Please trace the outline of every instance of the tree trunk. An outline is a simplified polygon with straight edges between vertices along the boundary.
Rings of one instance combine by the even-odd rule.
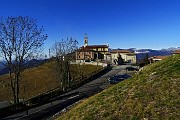
[[[16,87],[17,85],[16,90],[16,101],[19,102],[19,82],[20,76],[20,72],[18,70],[16,77]]]
[[[14,105],[17,101],[16,100],[16,93],[15,86],[15,82],[13,82],[14,80],[13,79],[12,72],[13,71],[9,70],[9,76],[11,84],[10,82],[11,86],[11,88],[13,93]]]

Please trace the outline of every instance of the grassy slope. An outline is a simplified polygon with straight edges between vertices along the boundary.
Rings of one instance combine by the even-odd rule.
[[[26,69],[23,74],[23,82],[21,82],[20,98],[29,98],[37,95],[47,91],[51,89],[59,86],[59,82],[56,78],[55,66],[56,66],[55,62],[51,61],[37,67]],[[10,87],[7,86],[8,82],[9,82],[8,77],[8,75],[3,75],[1,76],[0,77],[0,101],[12,100],[12,97]],[[86,65],[79,66],[77,65],[71,65],[71,74],[73,78],[78,78],[81,76],[78,73],[77,69],[80,68],[84,75],[90,74],[91,73],[96,70],[103,67],[100,66]],[[6,84],[6,87],[3,86],[5,86]],[[1,82],[2,81],[4,82]]]
[[[163,119],[161,120],[168,119],[176,119],[180,118],[180,55],[176,55],[164,60],[147,66],[140,72],[133,77],[118,84],[100,93],[85,100],[81,103],[77,105],[69,111],[58,118],[60,120],[98,120],[96,119],[105,120],[116,120],[120,119],[122,120],[129,119],[134,119],[132,120],[139,119]]]

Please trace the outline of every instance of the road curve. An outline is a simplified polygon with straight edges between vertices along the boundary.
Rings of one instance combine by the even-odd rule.
[[[27,116],[27,111],[10,116],[2,119],[4,120],[33,120],[37,119],[40,120],[44,120],[50,118],[57,113],[67,107],[82,99],[86,98],[100,92],[105,89],[109,88],[109,87],[113,85],[109,84],[108,85],[107,79],[112,76],[116,74],[121,73],[122,74],[127,72],[123,69],[128,66],[126,65],[120,65],[122,66],[117,66],[113,67],[113,69],[109,71],[109,72],[102,76],[74,90],[67,93],[65,94],[69,94],[74,92],[78,92],[79,94],[69,98],[54,101],[45,105],[35,108],[28,110],[28,114]]]

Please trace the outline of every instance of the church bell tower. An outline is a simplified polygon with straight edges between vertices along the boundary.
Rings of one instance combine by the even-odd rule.
[[[84,47],[88,46],[88,38],[86,33],[85,32],[84,41]]]

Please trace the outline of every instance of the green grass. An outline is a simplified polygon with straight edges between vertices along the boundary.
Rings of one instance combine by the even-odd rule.
[[[23,72],[22,79],[22,80],[20,84],[20,99],[27,99],[50,90],[53,88],[58,87],[59,85],[59,81],[57,80],[57,76],[55,71],[55,67],[56,65],[54,61],[49,61],[51,62],[47,62],[39,66],[32,68],[27,69]],[[4,75],[0,76],[0,101],[8,101],[13,100],[12,95],[12,93],[9,82],[8,74],[6,75]],[[80,77],[81,76],[79,73],[78,69],[80,69],[84,76],[93,72],[101,68],[102,68],[102,66],[84,65],[78,66],[80,65],[71,65],[70,68],[72,78],[74,78],[75,79]]]
[[[102,91],[102,92],[83,101],[64,114],[60,116],[56,119],[63,120],[178,120],[180,117],[180,55],[176,55],[164,60],[152,64],[144,67],[144,69],[137,74],[136,74],[131,78],[113,86],[106,90]]]

